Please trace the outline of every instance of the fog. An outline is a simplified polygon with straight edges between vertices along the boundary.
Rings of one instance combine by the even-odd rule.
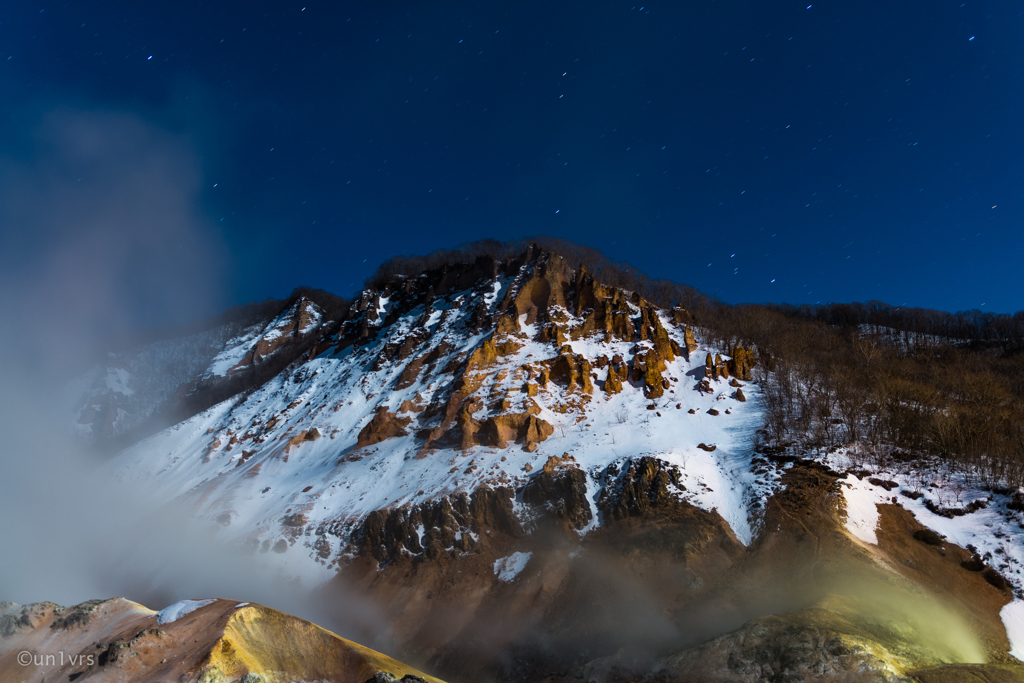
[[[383,627],[371,606],[345,591],[330,611],[310,601],[304,592],[212,537],[211,530],[182,512],[154,506],[112,480],[104,460],[71,435],[70,413],[63,409],[62,387],[101,355],[113,334],[202,317],[222,307],[222,258],[225,246],[200,204],[200,162],[187,137],[169,132],[130,113],[57,109],[40,115],[25,149],[0,155],[0,392],[0,599],[24,603],[47,600],[67,605],[94,598],[124,596],[156,609],[182,598],[225,597],[260,603],[309,619],[353,637]]]

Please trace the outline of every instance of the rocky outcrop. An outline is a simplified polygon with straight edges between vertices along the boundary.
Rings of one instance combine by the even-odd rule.
[[[695,340],[693,329],[691,326],[686,326],[684,334],[684,341],[687,353],[687,358],[691,352],[692,353],[697,350],[698,346]]]
[[[730,354],[731,358],[728,362],[728,371],[735,377],[741,380],[748,381],[752,381],[752,369],[756,363],[756,358],[753,350],[737,345],[730,350]]]
[[[665,680],[688,682],[691,671],[701,671],[701,681],[731,681],[737,683],[759,683],[766,680],[781,681],[872,681],[878,683],[909,679],[897,678],[887,662],[876,656],[871,645],[838,629],[818,626],[810,617],[804,623],[788,615],[783,617],[771,616],[763,617],[733,632],[720,636],[701,646],[660,661],[653,669]]]
[[[305,442],[315,441],[321,437],[319,430],[315,428],[310,429],[302,432],[290,438],[285,448],[285,452],[287,453],[301,444]]]
[[[475,490],[471,496],[464,493],[447,496],[417,506],[375,511],[363,520],[361,527],[351,536],[350,543],[357,553],[371,556],[380,563],[390,563],[404,556],[422,556],[428,559],[435,559],[446,553],[469,552],[480,543],[487,543],[491,534],[499,534],[504,537],[517,537],[523,535],[523,529],[512,508],[514,493],[509,487],[492,488],[484,486]]]
[[[620,393],[623,387],[622,382],[628,379],[630,371],[629,367],[620,355],[615,355],[608,364],[607,377],[604,384],[603,389],[605,393],[610,395]]]
[[[228,370],[229,375],[250,366],[259,364],[283,347],[294,343],[297,339],[315,331],[319,327],[323,313],[316,304],[302,296],[287,310],[278,316],[251,347],[240,362]]]
[[[585,267],[581,267],[577,275],[574,288],[575,296],[573,301],[576,314],[583,319],[583,323],[573,327],[570,333],[571,339],[577,339],[600,333],[608,341],[615,339],[629,342],[635,338],[635,331],[631,319],[632,315],[626,293],[618,289],[605,286],[595,280]]]
[[[647,516],[660,509],[664,510],[673,506],[679,501],[672,493],[673,489],[685,490],[680,482],[680,474],[677,468],[661,460],[646,456],[636,459],[629,460],[622,470],[611,464],[604,473],[606,484],[597,505],[606,518],[616,520]]]
[[[562,385],[566,392],[578,391],[587,394],[593,394],[593,387],[591,379],[592,368],[588,359],[581,355],[573,353],[569,347],[563,347],[558,356],[543,363],[548,369],[548,379]]]
[[[666,369],[665,361],[656,349],[637,346],[634,354],[631,372],[631,378],[634,383],[642,383],[645,397],[652,399],[661,397],[669,386],[668,382],[662,374]]]
[[[554,427],[544,420],[539,418],[532,412],[497,415],[489,417],[479,423],[474,435],[473,445],[481,445],[499,448],[506,448],[510,442],[522,443],[528,451],[535,450],[537,444],[542,442],[553,434]]]
[[[523,490],[522,497],[524,502],[537,508],[544,514],[562,522],[569,528],[577,530],[583,529],[592,520],[593,516],[587,496],[586,475],[573,463],[552,455],[543,469],[530,478]]]
[[[400,416],[396,413],[389,412],[385,406],[378,407],[369,423],[360,430],[357,440],[356,448],[375,444],[396,436],[403,436],[407,434],[406,428],[412,420],[408,417]]]
[[[486,340],[472,352],[467,362],[466,372],[473,372],[482,370],[495,364],[497,360],[497,352],[493,337]]]
[[[532,325],[539,319],[545,319],[551,307],[567,308],[566,294],[569,292],[573,274],[570,266],[564,258],[553,252],[542,252],[537,259],[529,277],[516,288],[509,291],[501,305],[501,311],[514,310],[517,317],[525,315],[525,324]],[[528,261],[533,254],[530,249],[527,255]]]
[[[729,372],[727,367],[720,354],[715,353],[714,368],[716,378],[729,379]]]

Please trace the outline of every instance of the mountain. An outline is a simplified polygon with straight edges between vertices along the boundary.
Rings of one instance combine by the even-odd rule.
[[[230,600],[183,600],[157,612],[123,598],[96,600],[65,608],[49,602],[22,606],[0,603],[0,682],[48,680],[89,681],[129,681],[140,683],[175,681],[269,683],[303,680],[328,681],[332,683],[442,682],[389,657],[339,637],[312,624],[264,606]]]
[[[939,353],[906,359],[906,349],[771,310],[724,307],[563,248],[531,245],[523,249],[391,264],[353,302],[329,315],[310,298],[296,297],[264,323],[245,328],[224,342],[205,367],[177,389],[172,404],[181,421],[126,448],[110,463],[113,476],[157,501],[185,506],[217,526],[223,541],[306,582],[328,604],[353,583],[388,612],[400,650],[452,680],[565,681],[955,680],[958,675],[1018,676],[1015,657],[1024,656],[1024,498],[1016,487],[979,476],[974,463],[1013,463],[1011,456],[949,461],[929,451],[910,455],[900,448],[959,410],[959,403],[908,422],[907,409],[926,405],[895,382],[901,365],[945,368]],[[1012,400],[1000,420],[1012,422]],[[916,388],[929,382],[918,368]],[[883,374],[890,383],[867,384]]]
[[[160,338],[143,343],[120,342],[118,351],[109,351],[103,360],[74,380],[66,387],[65,398],[72,418],[72,429],[81,436],[100,443],[129,443],[262,382],[281,370],[307,350],[340,307],[347,307],[348,302],[322,291],[299,288],[287,300],[269,300],[232,309],[221,315],[181,329],[158,332]]]

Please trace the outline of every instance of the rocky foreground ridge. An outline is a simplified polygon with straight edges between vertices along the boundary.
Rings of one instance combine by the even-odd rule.
[[[761,424],[760,383],[774,365],[770,354],[738,344],[710,344],[684,309],[662,309],[634,293],[605,285],[555,252],[534,248],[505,262],[485,257],[408,277],[385,279],[332,319],[311,299],[299,298],[273,320],[230,339],[203,373],[178,389],[183,402],[244,386],[243,391],[126,450],[113,461],[117,477],[157,501],[184,503],[218,526],[224,541],[305,580],[330,602],[338,585],[356,586],[385,609],[402,651],[453,681],[657,681],[948,680],[948,665],[1015,665],[1000,611],[1014,600],[1013,587],[994,566],[1001,557],[940,536],[925,538],[924,514],[884,474],[753,447],[752,437]],[[1015,525],[1012,509],[1001,508],[991,524]],[[854,490],[869,502],[866,516],[851,503]]]
[[[387,656],[337,636],[313,624],[263,606],[231,600],[185,600],[157,612],[123,598],[94,600],[65,608],[49,602],[20,606],[0,602],[0,682],[42,681],[105,681],[219,683],[283,683],[289,681],[328,681],[332,683],[385,683],[398,680],[408,683],[442,683],[438,680]]]

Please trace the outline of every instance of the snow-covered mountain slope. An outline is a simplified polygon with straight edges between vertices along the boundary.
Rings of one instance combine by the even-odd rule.
[[[128,449],[116,460],[120,478],[152,489],[158,500],[190,500],[202,516],[222,522],[228,537],[254,539],[264,547],[332,565],[346,549],[349,534],[373,511],[412,505],[485,486],[520,488],[553,457],[584,472],[590,512],[581,533],[602,523],[597,504],[607,466],[647,455],[679,468],[672,489],[678,497],[724,516],[741,542],[750,543],[756,510],[771,484],[751,473],[750,436],[760,423],[756,384],[725,377],[706,377],[708,349],[697,346],[672,316],[637,297],[596,284],[585,272],[573,273],[559,256],[545,252],[504,270],[491,262],[480,272],[440,273],[403,282],[390,291],[367,292],[343,330],[317,347],[314,358],[295,365],[251,393],[225,402]],[[235,349],[213,363],[218,369],[235,360]],[[728,373],[724,360],[715,372]]]
[[[73,381],[66,388],[65,394],[73,430],[82,436],[98,438],[116,437],[127,433],[149,419],[160,406],[174,395],[179,386],[205,373],[213,360],[240,331],[238,325],[224,324],[202,332],[172,339],[153,342],[115,353],[109,353],[104,364],[98,365]]]
[[[203,378],[216,377],[223,377],[262,362],[277,353],[291,341],[317,333],[323,321],[323,311],[315,303],[304,297],[301,297],[279,313],[274,319],[262,326],[252,326],[226,342],[223,349],[216,356],[203,374]]]
[[[107,356],[104,364],[98,365],[68,384],[64,392],[67,414],[71,416],[72,430],[82,436],[97,439],[108,439],[125,435],[143,425],[161,410],[177,414],[175,402],[189,399],[225,385],[227,376],[252,374],[259,367],[282,356],[290,361],[297,346],[320,331],[324,317],[321,308],[305,297],[299,297],[268,321],[222,323],[196,333],[135,346]],[[236,382],[232,390],[244,389],[243,383]]]

